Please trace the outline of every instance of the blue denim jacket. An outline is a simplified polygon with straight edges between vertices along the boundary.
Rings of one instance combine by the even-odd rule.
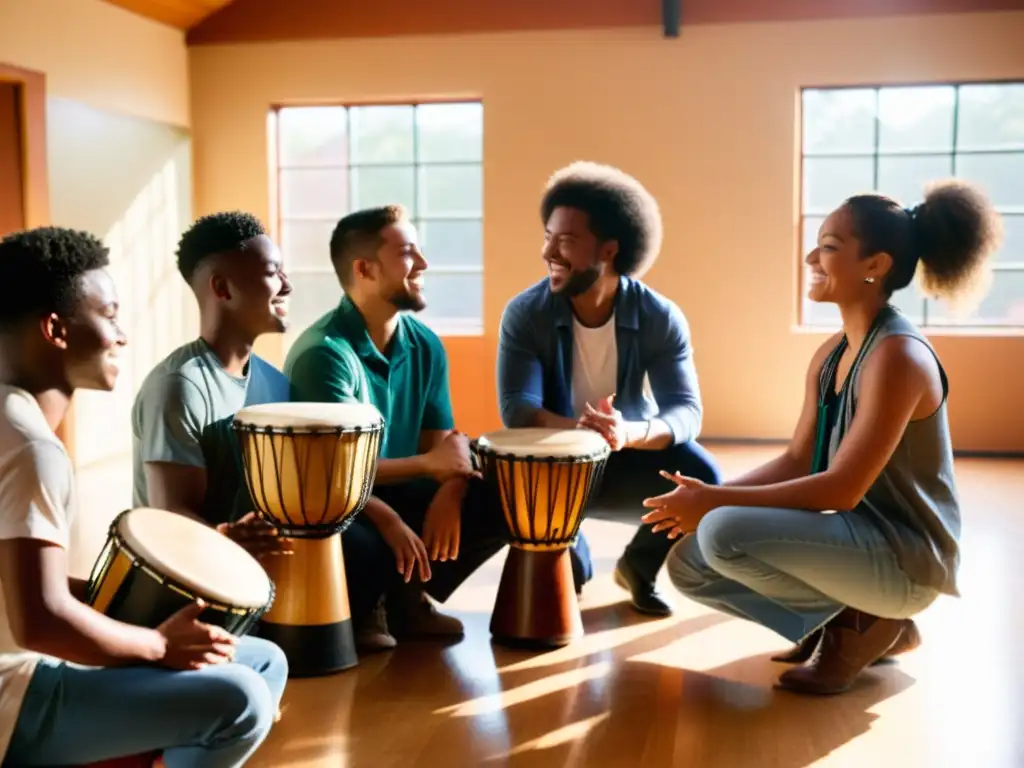
[[[615,311],[618,370],[615,406],[629,421],[641,421],[656,417],[669,425],[675,445],[697,439],[702,421],[702,406],[688,323],[678,305],[636,280],[621,276]],[[513,298],[504,310],[500,324],[497,372],[500,411],[505,428],[531,426],[534,410],[541,408],[562,416],[573,418],[572,400],[573,316],[569,298],[551,293],[547,277]],[[655,402],[644,396],[645,374],[649,379]]]

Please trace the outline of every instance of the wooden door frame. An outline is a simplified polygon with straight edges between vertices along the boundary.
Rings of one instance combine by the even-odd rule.
[[[19,111],[21,124],[22,180],[24,223],[25,228],[50,225],[50,201],[48,179],[46,121],[46,77],[44,73],[0,63],[0,82],[11,83],[17,86]],[[57,432],[74,461],[73,404]]]

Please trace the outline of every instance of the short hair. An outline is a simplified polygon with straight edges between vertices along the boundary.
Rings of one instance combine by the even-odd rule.
[[[246,242],[256,237],[267,234],[263,224],[253,215],[239,211],[228,211],[216,213],[199,218],[182,236],[179,242],[177,254],[177,263],[179,271],[187,282],[191,282],[197,268],[204,260],[217,254],[244,250]]]
[[[73,313],[76,304],[80,297],[80,280],[86,273],[109,266],[109,250],[98,238],[88,232],[64,228],[47,226],[14,233],[0,240],[0,284],[7,286],[7,296],[0,306],[0,329],[9,330],[31,316],[53,313],[66,317]]]
[[[402,205],[386,205],[361,210],[348,214],[339,220],[333,231],[330,242],[330,257],[336,273],[343,286],[350,284],[353,276],[353,262],[358,254],[369,249],[375,254],[384,241],[379,232],[385,228],[407,219],[407,211]]]
[[[1002,221],[989,200],[977,187],[961,180],[954,179],[932,183],[927,189],[923,202],[912,208],[905,208],[892,198],[877,194],[864,194],[849,198],[844,203],[852,217],[854,233],[861,243],[861,255],[866,258],[880,252],[889,253],[893,263],[883,286],[887,296],[908,286],[917,275],[925,293],[965,307],[980,299],[988,286],[988,259],[1001,245],[1003,233]]]
[[[660,250],[663,232],[663,226],[659,206],[654,198],[637,179],[614,167],[587,161],[577,161],[555,172],[549,179],[540,207],[542,222],[546,224],[555,208],[563,206],[581,210],[588,215],[591,230],[601,241],[614,240],[618,242],[618,252],[612,265],[619,275],[639,278],[652,266]]]

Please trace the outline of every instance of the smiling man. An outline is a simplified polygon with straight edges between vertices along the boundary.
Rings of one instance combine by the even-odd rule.
[[[200,315],[200,336],[175,350],[152,370],[140,388],[132,412],[134,476],[134,505],[155,507],[186,514],[214,526],[259,557],[283,550],[282,540],[273,535],[273,529],[256,518],[242,472],[236,439],[230,426],[234,415],[245,406],[289,400],[289,385],[284,375],[252,352],[256,338],[267,333],[282,333],[287,327],[287,299],[291,292],[278,249],[255,217],[243,212],[223,212],[200,218],[181,238],[178,251],[178,269],[198,299]]]
[[[702,423],[702,407],[688,323],[677,305],[639,281],[658,256],[663,228],[656,200],[633,178],[610,166],[580,161],[553,174],[540,204],[544,235],[542,257],[549,275],[514,298],[504,310],[499,333],[498,370],[499,405],[505,427],[590,428],[604,435],[613,451],[592,508],[641,515],[643,499],[660,483],[659,470],[677,471],[715,485],[721,477],[712,456],[696,442]],[[635,610],[652,615],[668,615],[672,608],[655,586],[656,577],[674,541],[642,525],[628,545],[615,570],[616,583],[630,591]],[[586,572],[590,568],[582,535],[573,550],[575,569]]]
[[[295,400],[327,402],[369,402],[376,406],[386,420],[373,496],[342,537],[353,617],[362,650],[391,648],[401,637],[459,637],[464,630],[460,620],[437,612],[427,594],[443,603],[467,577],[505,545],[502,513],[487,504],[482,482],[472,472],[467,438],[454,430],[446,353],[440,338],[413,314],[427,307],[423,280],[429,266],[418,245],[417,233],[401,206],[384,206],[355,212],[339,220],[330,242],[330,257],[344,293],[338,305],[305,331],[291,348],[285,366]]]

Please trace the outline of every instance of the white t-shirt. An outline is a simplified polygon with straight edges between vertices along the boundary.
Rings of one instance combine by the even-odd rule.
[[[26,538],[44,540],[68,548],[73,511],[73,472],[71,460],[62,444],[49,427],[35,399],[24,390],[0,384],[0,539]],[[4,585],[0,583],[0,763],[6,753],[28,685],[40,655],[20,649],[12,635],[3,592]]]
[[[614,312],[605,324],[597,327],[588,327],[582,324],[574,316],[573,323],[573,334],[574,338],[572,380],[572,402],[574,413],[579,418],[588,402],[595,406],[598,401],[615,393],[617,384],[618,365],[615,316]]]

